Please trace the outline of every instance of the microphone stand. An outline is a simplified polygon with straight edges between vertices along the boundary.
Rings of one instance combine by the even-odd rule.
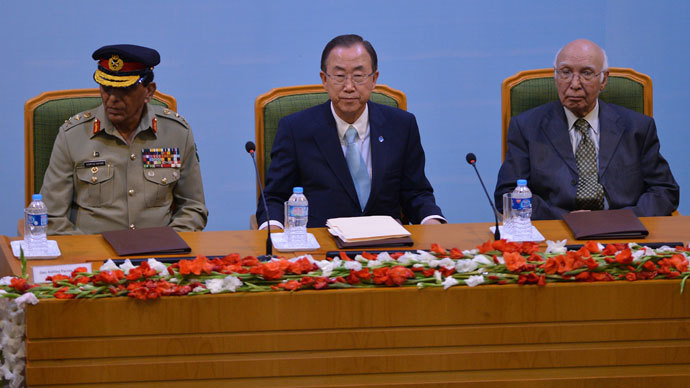
[[[271,220],[268,207],[265,199],[265,195],[262,182],[261,181],[257,164],[255,158],[255,146],[253,142],[248,142],[245,146],[248,152],[251,156],[255,169],[255,173],[258,184],[259,184],[261,196],[266,215],[267,223],[266,254],[256,258],[260,261],[270,261],[274,257],[272,253],[271,225],[270,220]]]
[[[467,162],[473,167],[484,191],[486,196],[490,203],[495,219],[495,225],[494,240],[500,240],[501,238],[500,233],[497,213],[498,213],[496,208],[487,191],[483,181],[481,177],[475,164],[476,162],[476,158],[474,154],[470,153],[466,157]]]

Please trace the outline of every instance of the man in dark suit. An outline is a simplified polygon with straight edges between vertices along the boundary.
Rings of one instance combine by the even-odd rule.
[[[659,216],[668,215],[677,208],[679,201],[679,188],[666,161],[661,155],[655,124],[652,118],[613,104],[608,104],[598,99],[599,93],[605,88],[608,78],[608,65],[605,52],[593,42],[586,40],[576,40],[563,47],[556,56],[554,76],[560,101],[545,104],[514,117],[509,124],[507,156],[499,171],[495,195],[496,202],[501,208],[503,194],[512,191],[518,179],[527,179],[532,195],[532,219],[560,219],[564,213],[572,211],[630,208],[639,216]]]
[[[271,162],[266,181],[266,198],[272,221],[282,228],[283,217],[283,202],[290,197],[293,187],[302,186],[309,203],[309,227],[324,227],[328,218],[370,215],[388,215],[400,219],[401,211],[414,223],[445,223],[440,208],[436,205],[432,188],[424,173],[425,158],[415,117],[406,111],[370,102],[369,98],[378,77],[376,52],[369,42],[356,35],[342,35],[331,40],[322,51],[320,78],[330,97],[328,102],[285,117],[280,122],[271,153]],[[260,199],[256,214],[262,229],[266,224],[266,215]]]

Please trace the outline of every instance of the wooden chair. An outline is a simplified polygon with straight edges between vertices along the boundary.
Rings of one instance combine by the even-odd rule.
[[[502,160],[504,160],[507,149],[507,136],[509,124],[512,117],[532,108],[558,99],[557,90],[553,76],[555,71],[552,67],[547,69],[525,70],[505,79],[502,84]],[[609,76],[608,83],[605,89],[599,96],[603,101],[626,107],[649,116],[653,116],[652,101],[652,81],[650,77],[631,69],[614,67],[609,69]]]
[[[94,108],[102,103],[99,89],[93,88],[91,89],[75,89],[44,92],[26,102],[24,111],[25,125],[25,206],[29,204],[32,194],[40,192],[45,172],[48,166],[54,142],[60,126],[69,118],[79,112]],[[153,104],[162,105],[176,112],[177,108],[175,97],[156,91],[152,100]],[[23,220],[19,220],[18,229],[19,235],[23,235]]]
[[[278,128],[278,124],[281,118],[288,115],[328,101],[328,95],[322,84],[314,84],[312,85],[305,85],[275,88],[264,94],[258,96],[255,102],[255,125],[256,157],[261,183],[265,184],[266,175],[270,164],[270,154],[273,142]],[[379,84],[375,88],[370,97],[371,101],[407,110],[407,100],[405,94],[398,90]],[[255,214],[250,219],[250,226],[255,229],[256,225]],[[261,192],[257,182],[257,200]]]

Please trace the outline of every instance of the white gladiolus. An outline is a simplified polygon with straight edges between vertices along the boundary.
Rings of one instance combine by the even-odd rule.
[[[485,282],[484,276],[480,275],[474,275],[469,277],[469,278],[465,280],[465,284],[470,287],[474,287]]]
[[[462,273],[471,272],[477,269],[478,268],[478,264],[474,260],[466,259],[461,259],[456,262],[455,268],[458,273]]]
[[[130,270],[135,267],[131,262],[129,259],[126,259],[123,264],[120,265],[119,268],[124,271],[125,275],[128,275]]]
[[[119,267],[114,263],[112,259],[108,259],[99,269],[99,271],[113,271],[119,269]]]
[[[148,261],[148,265],[153,269],[157,271],[159,275],[165,277],[169,277],[169,274],[167,270],[167,266],[154,258],[149,258]]]
[[[443,284],[444,289],[447,289],[460,283],[459,282],[457,279],[456,279],[452,277],[446,277],[442,284]]]
[[[362,269],[362,265],[360,262],[356,261],[345,261],[343,265],[344,268],[350,270],[359,271]]]
[[[474,262],[478,264],[479,264],[487,265],[492,266],[496,264],[491,259],[484,255],[480,254],[479,254],[470,259]]]
[[[566,250],[566,239],[558,241],[555,241],[547,240],[547,247],[545,251],[545,253],[565,254]]]

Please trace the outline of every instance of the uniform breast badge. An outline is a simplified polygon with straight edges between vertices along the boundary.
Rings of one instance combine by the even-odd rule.
[[[181,168],[181,156],[180,158],[179,148],[175,147],[173,148],[154,148],[142,149],[142,157],[144,165],[144,168]]]

